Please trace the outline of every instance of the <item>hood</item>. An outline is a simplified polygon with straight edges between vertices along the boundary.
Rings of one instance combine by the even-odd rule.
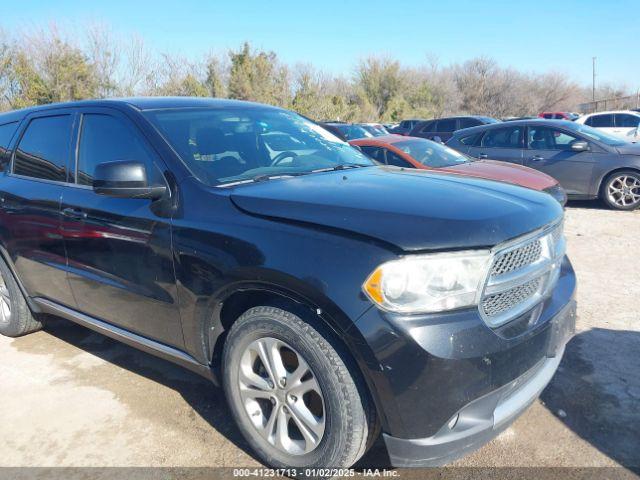
[[[506,182],[537,190],[543,190],[555,186],[558,182],[553,178],[548,175],[528,167],[511,163],[487,160],[475,161],[441,169],[445,171],[457,173],[464,175]]]
[[[243,185],[234,188],[231,198],[235,205],[245,212],[284,221],[301,222],[355,233],[382,241],[407,251],[457,249],[488,247],[527,233],[560,218],[564,212],[559,204],[548,194],[503,183],[421,170],[390,167],[367,167],[344,171],[319,173],[298,177]]]
[[[630,142],[624,145],[615,147],[618,153],[624,155],[633,155],[640,156],[640,143],[632,143]]]

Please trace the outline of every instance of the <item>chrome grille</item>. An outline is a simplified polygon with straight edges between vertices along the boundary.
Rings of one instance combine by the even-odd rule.
[[[528,311],[545,298],[555,284],[559,275],[560,266],[565,249],[565,242],[562,229],[562,223],[557,223],[506,245],[500,246],[494,251],[493,262],[479,304],[480,313],[487,324],[492,327],[497,327]]]
[[[482,302],[482,306],[486,315],[495,316],[513,308],[519,304],[527,300],[537,292],[543,279],[539,277],[532,280],[524,284],[510,289],[504,292],[486,297]]]
[[[537,239],[531,241],[523,246],[499,255],[495,260],[491,272],[491,276],[497,276],[516,270],[533,263],[539,259],[542,251],[541,240]]]

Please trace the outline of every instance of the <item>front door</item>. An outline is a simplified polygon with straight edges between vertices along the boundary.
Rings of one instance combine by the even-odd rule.
[[[130,119],[112,109],[85,109],[80,111],[77,133],[77,155],[74,176],[63,193],[61,209],[68,262],[69,281],[81,312],[155,340],[178,347],[184,346],[177,300],[171,245],[171,228],[169,215],[161,201],[154,202],[147,199],[119,198],[96,194],[92,189],[95,167],[102,163],[123,160],[131,160],[144,163],[151,182],[164,182],[159,158]]]
[[[569,195],[590,195],[594,167],[599,153],[591,151],[576,152],[572,150],[571,146],[575,141],[588,141],[567,131],[547,126],[529,126],[527,136],[527,149],[525,153],[525,165],[543,172],[555,178],[562,186]]]

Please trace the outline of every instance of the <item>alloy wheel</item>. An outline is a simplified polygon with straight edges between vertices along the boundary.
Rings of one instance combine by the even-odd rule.
[[[619,175],[611,180],[608,185],[608,189],[607,194],[610,202],[621,207],[628,207],[638,203],[640,203],[640,179],[632,175]]]
[[[0,323],[9,323],[11,319],[11,303],[10,294],[5,281],[4,277],[0,274]]]
[[[325,404],[323,395],[315,374],[301,355],[284,341],[266,336],[250,343],[241,357],[238,379],[243,407],[256,431],[269,444],[282,452],[292,455],[300,455],[308,453],[317,448],[323,438],[325,427]]]

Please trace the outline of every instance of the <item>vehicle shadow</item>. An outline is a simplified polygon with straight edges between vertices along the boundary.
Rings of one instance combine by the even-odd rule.
[[[227,404],[223,391],[208,380],[168,361],[158,358],[61,318],[46,316],[45,331],[57,339],[128,371],[168,387],[177,392],[201,418],[219,433],[256,461],[260,463],[237,427]],[[384,443],[380,437],[365,456],[354,467],[356,471],[365,468],[390,468],[390,463]]]
[[[574,208],[592,210],[611,210],[601,200],[598,199],[594,200],[569,200],[566,205],[567,208]]]
[[[249,446],[236,426],[226,402],[223,391],[208,380],[168,361],[158,358],[61,318],[47,316],[45,331],[60,340],[123,369],[163,385],[177,392],[203,420],[219,433],[258,462],[260,461],[253,454]]]
[[[640,332],[596,328],[577,334],[568,344],[561,364],[551,383],[542,394],[541,399],[546,408],[575,433],[615,461],[637,472],[640,466]],[[46,332],[60,340],[117,366],[170,388],[179,393],[200,417],[237,447],[259,462],[235,425],[222,391],[207,380],[185,369],[64,320],[48,319]],[[379,438],[368,452],[356,465],[356,469],[391,467],[383,441]]]
[[[566,426],[616,462],[635,471],[640,471],[640,354],[640,332],[595,328],[576,335],[569,343],[558,371],[550,384],[542,394],[541,399],[546,407]]]

